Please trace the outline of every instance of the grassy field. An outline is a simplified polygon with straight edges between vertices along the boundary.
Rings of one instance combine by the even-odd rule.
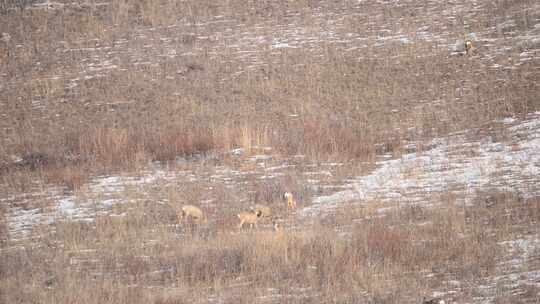
[[[151,160],[168,161],[177,157],[236,147],[269,146],[286,155],[305,154],[313,158],[372,159],[378,146],[399,154],[401,142],[439,136],[468,127],[482,126],[496,118],[523,114],[538,109],[538,85],[537,60],[532,60],[507,68],[493,69],[486,66],[486,59],[495,64],[518,63],[523,47],[516,42],[506,54],[484,54],[480,42],[473,57],[451,56],[447,47],[419,38],[414,25],[429,24],[436,16],[415,14],[420,8],[428,11],[445,8],[442,4],[431,2],[421,5],[411,0],[397,9],[367,1],[355,6],[348,2],[331,5],[320,2],[228,2],[222,5],[204,1],[147,1],[141,2],[113,1],[104,5],[82,3],[50,9],[5,10],[0,26],[11,37],[2,41],[2,129],[0,159],[4,165],[3,181],[17,186],[20,175],[9,170],[10,155],[44,154],[50,173],[42,177],[53,182],[77,184],[91,171],[107,172],[116,168],[134,168]],[[355,52],[344,52],[339,44],[326,43],[322,38],[313,47],[276,49],[266,43],[252,45],[266,63],[259,66],[239,59],[232,45],[221,45],[213,36],[212,16],[220,16],[249,29],[256,28],[271,17],[303,26],[314,32],[325,30],[318,20],[309,20],[320,11],[344,15],[344,24],[357,35],[367,37],[364,47]],[[521,1],[488,2],[467,24],[447,24],[441,33],[434,29],[434,39],[440,34],[463,40],[468,29],[480,32],[494,26],[485,19],[509,19],[515,23],[515,32],[533,29],[537,12],[526,9],[531,2]],[[403,44],[381,44],[373,38],[373,28],[386,29],[392,20],[403,26],[399,31],[416,40]],[[160,42],[168,38],[175,52],[187,56],[168,56]],[[506,43],[508,34],[495,31],[489,36]],[[373,20],[362,18],[366,10]]]
[[[431,297],[437,290],[453,303],[470,303],[483,296],[479,285],[489,285],[489,278],[502,273],[501,261],[519,258],[520,254],[508,257],[501,241],[525,238],[537,239],[540,216],[539,200],[521,202],[514,195],[500,193],[488,204],[481,200],[473,207],[458,207],[449,203],[445,209],[429,209],[418,206],[395,209],[382,215],[372,207],[351,209],[300,227],[287,227],[278,233],[264,224],[255,230],[236,231],[233,225],[221,225],[215,222],[200,226],[184,226],[182,235],[170,224],[176,219],[162,215],[152,204],[141,205],[124,217],[98,216],[94,222],[56,222],[54,232],[47,230],[35,232],[39,239],[20,243],[18,247],[2,250],[2,300],[7,303],[71,303],[188,303],[211,302],[216,298],[225,303],[308,302],[355,303],[419,303],[423,297]],[[493,303],[536,303],[540,288],[514,280],[511,284],[519,284],[521,292],[516,294],[504,284],[489,287],[497,290]],[[539,266],[532,257],[521,266],[525,270]]]
[[[440,295],[452,303],[540,303],[540,287],[519,277],[501,281],[494,278],[538,270],[540,202],[537,196],[493,189],[472,193],[474,204],[461,204],[450,190],[440,197],[440,205],[402,204],[388,208],[381,201],[355,202],[340,207],[331,215],[309,218],[287,213],[281,197],[284,191],[293,191],[304,208],[316,194],[304,174],[314,164],[338,162],[342,167],[329,169],[328,184],[370,172],[381,155],[397,158],[409,152],[408,143],[415,142],[418,154],[430,149],[429,142],[465,130],[477,130],[479,139],[486,132],[503,142],[509,139],[498,129],[501,118],[521,119],[540,109],[539,34],[540,7],[534,0],[499,1],[281,1],[113,0],[106,2],[51,2],[0,0],[0,199],[0,303],[414,303]],[[10,238],[8,213],[12,209],[48,208],[56,198],[30,199],[21,205],[7,204],[9,198],[54,189],[103,202],[104,197],[91,197],[88,184],[97,176],[140,175],[157,163],[171,170],[218,171],[225,167],[249,174],[259,165],[246,159],[264,153],[278,160],[295,161],[296,168],[273,180],[232,180],[232,184],[196,179],[189,183],[158,180],[153,186],[128,188],[116,195],[128,204],[113,205],[114,216],[96,210],[92,221],[57,219],[47,225],[37,225],[25,239]],[[255,203],[270,203],[285,230],[275,232],[269,219],[253,230],[237,230],[235,214]],[[208,224],[177,223],[175,210],[181,202],[199,205],[216,196],[219,201],[204,209],[210,215]],[[474,42],[469,56],[451,49],[468,39]],[[505,262],[522,258],[518,272]],[[250,183],[248,194],[243,193],[243,183]],[[235,157],[231,151],[241,151],[242,157]]]

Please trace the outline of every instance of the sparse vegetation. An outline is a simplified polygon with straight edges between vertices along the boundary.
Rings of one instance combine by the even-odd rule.
[[[442,194],[438,205],[407,204],[357,200],[337,207],[334,213],[318,218],[299,217],[301,209],[311,204],[311,197],[331,190],[312,187],[303,173],[325,161],[338,161],[345,165],[332,171],[328,179],[344,180],[375,167],[378,155],[397,157],[410,151],[407,143],[416,142],[415,153],[430,149],[429,141],[459,131],[497,132],[497,120],[507,117],[522,118],[539,109],[538,45],[526,35],[538,34],[540,7],[535,1],[400,1],[394,4],[377,1],[262,1],[158,0],[62,1],[0,0],[0,303],[195,303],[206,302],[241,303],[420,303],[422,298],[442,294],[452,303],[470,303],[486,297],[486,288],[497,288],[492,303],[539,303],[540,287],[520,280],[506,285],[506,268],[538,271],[538,251],[524,253],[523,247],[508,251],[509,242],[539,241],[540,201],[536,195],[490,189],[476,194],[472,204],[459,204],[452,191]],[[220,170],[226,165],[242,173],[254,171],[261,163],[248,157],[263,154],[296,165],[284,174],[258,180],[240,173],[236,183],[249,186],[246,195],[233,184],[215,182],[212,178],[175,183],[159,180],[151,187],[136,189],[136,183],[116,194],[122,199],[105,212],[91,204],[92,221],[67,216],[33,228],[27,238],[15,239],[8,234],[13,223],[7,209],[34,210],[51,208],[48,200],[36,195],[13,207],[4,198],[58,187],[67,193],[89,196],[89,201],[110,199],[90,196],[89,181],[99,175],[143,172],[154,163],[177,170]],[[279,230],[253,212],[246,215],[241,224],[257,224],[255,229],[238,229],[238,212],[263,203],[279,221]],[[175,209],[183,204],[203,205],[207,223],[177,222]],[[450,43],[472,41],[469,56],[452,55]],[[283,202],[283,191],[291,191],[299,201],[295,212],[286,210],[295,199]],[[519,266],[507,264],[516,254]],[[497,140],[510,140],[500,133]]]
[[[496,271],[504,257],[501,241],[537,235],[540,212],[538,199],[519,201],[514,195],[502,193],[494,198],[493,205],[480,204],[464,209],[451,203],[436,209],[406,206],[376,218],[364,209],[351,210],[347,217],[340,216],[322,221],[312,227],[294,230],[289,227],[279,234],[269,227],[238,233],[234,227],[222,228],[207,235],[201,232],[178,237],[163,218],[156,223],[144,218],[151,210],[117,219],[106,216],[97,218],[95,223],[75,222],[60,222],[56,224],[56,232],[42,237],[38,246],[32,241],[21,243],[18,247],[2,251],[2,302],[26,302],[34,300],[55,303],[69,301],[71,292],[77,289],[79,303],[127,302],[138,303],[161,303],[196,302],[217,296],[227,302],[236,301],[255,303],[264,302],[267,297],[278,296],[293,302],[313,301],[351,303],[417,303],[432,290],[445,291],[452,282],[461,282],[462,293],[454,299],[457,303],[468,302],[474,297],[475,285],[486,281]],[[348,236],[338,233],[345,226]],[[137,297],[130,295],[136,290]]]
[[[0,73],[7,82],[1,89],[3,118],[0,156],[4,182],[15,183],[14,168],[9,166],[10,155],[42,154],[55,161],[46,167],[80,166],[81,161],[93,169],[84,172],[109,172],[116,168],[136,168],[150,160],[169,161],[181,156],[240,147],[250,150],[256,146],[269,146],[286,155],[301,153],[314,158],[372,159],[379,148],[399,155],[404,140],[429,138],[473,126],[480,126],[499,117],[525,114],[538,108],[538,83],[533,62],[515,66],[509,70],[486,71],[485,63],[477,59],[448,57],[449,51],[427,41],[413,41],[407,44],[378,45],[368,37],[366,48],[359,53],[344,52],[338,45],[321,43],[320,52],[302,48],[272,51],[263,43],[258,50],[269,64],[253,69],[226,50],[210,55],[199,50],[212,47],[203,41],[182,38],[169,45],[177,52],[193,52],[198,55],[187,57],[162,57],[169,50],[156,45],[147,56],[147,48],[134,42],[124,46],[126,39],[139,35],[150,44],[148,27],[170,20],[167,24],[182,24],[173,28],[155,27],[156,38],[192,30],[196,22],[207,21],[220,14],[253,28],[268,15],[289,11],[311,14],[314,3],[292,6],[282,1],[262,6],[257,2],[228,2],[228,7],[204,1],[166,2],[151,1],[133,2],[112,1],[106,5],[73,7],[67,4],[58,10],[32,9],[10,11],[0,22],[0,28],[7,29],[11,39],[3,42],[2,47],[8,54],[0,67]],[[499,9],[488,12],[505,15],[519,8],[504,2]],[[365,25],[355,23],[361,36],[373,37]],[[145,65],[129,59],[131,53],[149,60]],[[212,27],[200,27],[199,36],[212,36]],[[412,16],[405,19],[412,23],[427,22],[426,17]],[[375,3],[367,2],[357,9],[381,9]],[[414,10],[414,4],[410,3],[398,11]],[[455,25],[454,32],[462,33],[462,26]],[[118,52],[112,59],[106,50]],[[339,8],[321,6],[330,12]],[[235,64],[247,70],[240,74]],[[383,18],[389,19],[397,12],[393,11]],[[507,58],[494,58],[494,64]],[[298,22],[293,17],[283,21]]]

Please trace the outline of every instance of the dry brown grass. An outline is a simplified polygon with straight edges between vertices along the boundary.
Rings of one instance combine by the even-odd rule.
[[[59,10],[14,9],[28,1],[0,1],[0,32],[8,31],[12,39],[0,42],[0,74],[4,82],[0,88],[0,174],[2,191],[27,191],[41,182],[60,184],[71,190],[81,189],[92,174],[122,170],[138,170],[152,161],[167,161],[218,152],[224,162],[231,161],[225,152],[241,146],[248,153],[260,153],[263,146],[273,147],[273,154],[291,155],[302,154],[313,160],[373,160],[377,153],[401,154],[404,140],[428,140],[460,129],[479,127],[499,117],[522,115],[540,109],[537,66],[534,60],[511,69],[487,70],[485,62],[473,57],[449,57],[447,48],[419,39],[408,45],[392,44],[380,47],[370,39],[363,54],[346,53],[334,44],[321,42],[322,57],[306,49],[286,49],[276,56],[265,44],[259,47],[269,66],[249,70],[226,50],[211,57],[209,45],[183,32],[201,30],[195,25],[221,15],[242,24],[247,29],[271,18],[286,21],[297,13],[303,16],[303,24],[312,31],[322,30],[314,15],[320,10],[359,9],[353,3],[314,1],[142,1],[112,0],[107,7],[81,1]],[[172,209],[153,204],[159,195],[128,210],[126,217],[97,216],[95,222],[55,222],[53,231],[34,231],[42,239],[14,244],[8,240],[4,212],[0,205],[0,303],[193,303],[215,298],[237,303],[263,302],[274,295],[284,302],[383,303],[415,303],[434,290],[447,291],[449,279],[460,281],[464,287],[454,300],[470,303],[477,283],[495,272],[502,255],[498,241],[537,232],[540,214],[538,199],[523,201],[513,195],[499,194],[492,205],[478,203],[473,207],[453,206],[451,198],[440,209],[402,208],[380,219],[373,204],[352,214],[346,209],[312,227],[287,227],[284,234],[276,234],[265,226],[253,232],[232,233],[233,211],[221,214],[204,227],[176,227]],[[417,25],[431,24],[436,15],[417,16],[417,1],[409,1],[397,8],[372,1],[363,1],[361,9],[373,12],[374,22],[392,24],[399,20],[401,28],[414,37]],[[533,29],[535,17],[527,14],[528,1],[485,1],[487,11],[469,22],[469,29],[479,32],[488,28],[497,18],[508,17],[516,21],[518,30]],[[283,188],[298,194],[300,205],[310,203],[303,181],[292,173],[276,182],[257,185],[253,201],[278,204]],[[113,63],[120,68],[91,79],[81,63],[106,61],[108,57],[92,48],[108,47],[117,52],[123,40],[134,41],[129,52],[117,54]],[[189,58],[161,56],[166,50],[148,39],[160,38],[147,28],[178,38],[173,47],[182,52],[206,49]],[[203,184],[179,185],[182,195],[170,190],[169,201],[180,198],[194,204],[205,198]],[[350,27],[369,36],[370,25],[354,15],[345,18]],[[12,156],[45,155],[45,162],[14,165]],[[238,194],[217,184],[223,204],[236,201]],[[463,35],[462,16],[456,16],[459,21],[444,28],[460,39]],[[515,60],[521,50],[516,47],[503,56],[494,58],[493,63]],[[153,64],[135,65],[132,58],[157,58]],[[500,294],[498,304],[515,301],[514,295]],[[206,27],[196,35],[211,36],[213,27]],[[184,22],[189,25],[178,30],[166,26]],[[236,65],[247,69],[244,74],[233,74]],[[538,295],[532,287],[526,291],[538,302]],[[426,10],[443,4],[426,1]]]
[[[44,234],[38,243],[23,242],[16,246],[0,250],[1,298],[5,303],[37,301],[43,303],[69,302],[77,294],[77,303],[166,303],[205,302],[215,296],[227,302],[257,303],[274,293],[293,302],[315,301],[349,303],[416,303],[424,296],[430,296],[433,291],[451,291],[447,281],[459,281],[463,289],[449,297],[458,302],[470,301],[476,286],[497,272],[496,265],[505,258],[500,241],[537,234],[540,217],[538,199],[521,201],[511,194],[501,193],[491,205],[478,204],[463,211],[462,206],[445,205],[440,208],[404,207],[379,218],[362,211],[351,213],[358,215],[348,218],[340,217],[301,230],[287,228],[280,234],[266,227],[238,233],[234,227],[220,228],[215,224],[178,236],[178,229],[172,229],[165,213],[151,212],[156,204],[140,205],[123,217],[100,216],[93,222],[56,222],[56,233]],[[510,294],[500,293],[499,302],[512,298]],[[338,233],[345,228],[346,236]],[[479,201],[486,196],[479,194]]]
[[[9,155],[21,155],[25,153],[43,153],[67,167],[74,166],[73,157],[102,172],[117,168],[137,168],[150,160],[172,160],[179,156],[242,147],[249,153],[255,146],[270,146],[282,154],[305,154],[313,158],[372,159],[376,152],[400,153],[403,140],[428,138],[467,127],[479,126],[497,117],[522,114],[538,109],[538,87],[533,64],[525,64],[511,70],[486,72],[482,62],[473,58],[450,58],[447,52],[428,42],[378,47],[369,42],[368,54],[377,54],[377,58],[345,54],[333,45],[321,45],[326,51],[322,59],[305,49],[290,49],[282,51],[279,63],[233,77],[229,73],[230,63],[236,60],[227,51],[214,57],[200,54],[186,62],[180,58],[165,58],[152,66],[130,66],[128,55],[119,55],[115,63],[128,70],[109,72],[102,77],[79,81],[76,87],[71,87],[70,78],[80,74],[78,62],[89,59],[87,52],[72,50],[62,53],[65,44],[73,48],[113,47],[119,38],[129,38],[137,29],[171,24],[183,18],[192,23],[209,19],[218,14],[253,25],[270,16],[282,16],[288,10],[305,13],[324,3],[306,1],[293,4],[283,1],[269,3],[236,1],[218,4],[208,1],[111,1],[111,8],[84,4],[78,9],[68,6],[60,10],[16,10],[7,12],[0,22],[0,28],[9,29],[11,40],[2,46],[10,52],[0,71],[11,80],[0,92],[5,98],[0,111],[3,115],[0,156],[4,168]],[[497,16],[520,11],[522,7],[498,1],[488,13]],[[412,3],[398,9],[383,13],[389,20],[415,7]],[[195,40],[178,39],[178,49],[189,51],[195,47]],[[67,184],[77,184],[81,178],[67,168],[65,179]],[[381,8],[370,1],[364,6],[377,12]],[[417,16],[407,16],[410,22],[426,21]],[[11,169],[3,180],[18,178]],[[184,76],[169,78],[181,69]],[[357,24],[359,31],[368,31],[365,25]],[[141,44],[136,51],[145,54],[146,50]],[[443,100],[432,106],[425,101]],[[329,5],[323,7],[330,11],[337,8]],[[44,107],[34,107],[37,99]],[[268,53],[268,61],[276,56]],[[64,182],[61,177],[50,180]],[[261,53],[268,52],[261,45]]]

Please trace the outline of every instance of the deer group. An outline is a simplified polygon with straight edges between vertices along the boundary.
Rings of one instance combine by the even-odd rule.
[[[239,229],[249,226],[251,228],[257,228],[258,221],[262,218],[271,218],[273,214],[272,210],[269,206],[261,204],[256,204],[248,210],[238,213],[237,216],[240,221],[238,228]],[[207,218],[204,212],[199,207],[192,205],[184,205],[177,211],[177,216],[180,221],[189,220],[196,224],[207,223]],[[292,193],[288,191],[283,194],[283,198],[286,203],[286,208],[288,212],[293,212],[296,208],[297,204]],[[277,231],[282,229],[281,225],[274,221],[274,229]]]

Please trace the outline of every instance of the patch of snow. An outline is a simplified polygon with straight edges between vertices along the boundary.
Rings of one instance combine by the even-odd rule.
[[[250,160],[257,162],[262,161],[264,161],[272,159],[272,156],[270,155],[255,155],[251,157],[250,156]]]
[[[232,150],[229,152],[233,155],[239,156],[245,154],[245,150],[242,148],[237,148]]]
[[[490,138],[469,142],[464,135],[454,135],[448,138],[434,139],[430,145],[433,149],[419,153],[406,154],[397,159],[382,160],[378,162],[379,167],[366,176],[360,176],[351,183],[352,189],[312,198],[313,205],[304,208],[299,214],[310,216],[335,209],[339,204],[354,201],[365,201],[379,200],[383,202],[427,202],[446,192],[452,192],[456,194],[458,201],[470,202],[475,191],[484,188],[498,188],[502,190],[510,190],[529,195],[540,195],[540,114],[529,120],[521,122],[506,129],[512,134],[522,134],[516,138],[521,149],[516,151],[512,149],[511,144],[495,142]],[[474,153],[461,153],[470,150]]]

